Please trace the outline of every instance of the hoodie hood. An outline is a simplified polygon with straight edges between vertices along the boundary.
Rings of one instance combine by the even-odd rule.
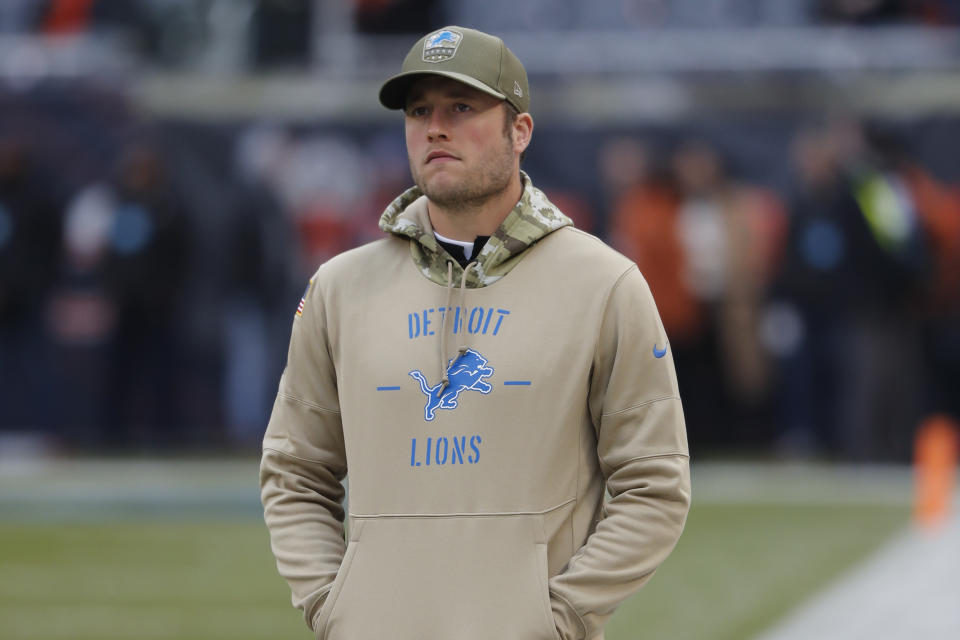
[[[556,230],[572,224],[572,220],[559,211],[540,190],[533,186],[529,176],[521,170],[521,177],[524,188],[521,198],[487,242],[476,259],[476,264],[467,271],[465,282],[466,288],[476,288],[490,285],[506,275],[520,260],[527,249],[541,239]],[[428,216],[427,199],[418,187],[412,187],[395,199],[382,214],[379,225],[383,231],[410,239],[410,248],[413,260],[424,275],[433,282],[446,286],[449,280],[448,262],[453,262],[453,273],[462,278],[463,270],[437,242]]]

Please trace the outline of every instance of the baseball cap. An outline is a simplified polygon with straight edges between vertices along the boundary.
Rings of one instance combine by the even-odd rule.
[[[420,39],[407,54],[400,72],[386,81],[379,92],[380,102],[389,109],[404,109],[407,92],[412,82],[426,75],[437,75],[451,78],[495,97],[505,100],[522,113],[529,111],[529,89],[526,71],[520,61],[506,46],[500,38],[472,29],[455,26],[448,26],[430,33]]]

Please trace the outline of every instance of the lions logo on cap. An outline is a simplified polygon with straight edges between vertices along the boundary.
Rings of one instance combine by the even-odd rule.
[[[456,31],[448,29],[443,29],[427,36],[424,42],[423,57],[423,61],[433,63],[446,61],[454,57],[463,38],[462,34]]]

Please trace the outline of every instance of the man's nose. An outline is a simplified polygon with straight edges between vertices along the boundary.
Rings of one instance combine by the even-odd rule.
[[[430,141],[434,141],[440,139],[448,140],[448,128],[442,113],[439,113],[439,110],[435,110],[430,115],[427,128],[427,136]]]

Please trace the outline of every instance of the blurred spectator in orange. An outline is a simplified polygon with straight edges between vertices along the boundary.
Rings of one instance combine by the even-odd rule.
[[[924,409],[925,413],[948,413],[960,419],[960,396],[957,392],[957,382],[960,378],[960,188],[942,183],[912,156],[899,139],[887,140],[887,153],[906,187],[915,205],[921,227],[930,251],[930,271],[924,287],[923,318],[924,359],[926,367]]]
[[[750,417],[766,419],[765,404],[771,399],[773,362],[760,334],[768,298],[781,259],[787,224],[785,205],[777,193],[765,188],[741,183],[732,186],[727,204],[728,276],[718,316],[721,354],[725,378],[735,406],[746,420]]]
[[[548,181],[543,189],[549,200],[567,215],[573,222],[575,227],[589,233],[596,233],[596,225],[594,211],[589,202],[584,196],[574,190],[551,186]]]
[[[91,14],[96,0],[50,0],[43,21],[43,32],[52,35],[66,35],[78,33],[87,30],[91,21]]]
[[[712,420],[715,427],[703,435],[705,443],[732,437],[756,441],[769,426],[762,424],[762,414],[769,390],[770,363],[760,338],[761,318],[780,240],[783,215],[777,200],[771,193],[732,181],[719,151],[703,141],[692,140],[681,145],[673,155],[672,164],[682,196],[677,219],[679,237],[686,257],[685,280],[704,315],[703,331],[691,350],[691,384],[702,394],[704,420]],[[717,423],[717,416],[730,416],[727,424]]]
[[[692,448],[712,443],[709,434],[718,432],[715,423],[721,414],[718,409],[719,372],[711,368],[712,349],[704,347],[707,330],[707,313],[696,293],[690,275],[690,261],[680,225],[680,208],[684,195],[674,173],[651,157],[650,151],[636,140],[629,138],[617,138],[604,145],[599,155],[603,180],[608,191],[616,194],[609,223],[611,245],[635,261],[650,286],[669,340],[681,389],[688,389],[685,411]]]
[[[45,9],[41,18],[41,30],[44,34],[54,36],[68,36],[91,32],[113,35],[120,35],[128,43],[141,52],[147,53],[156,51],[159,41],[159,28],[151,14],[150,8],[141,0],[127,0],[120,2],[113,0],[47,0]]]
[[[637,142],[628,138],[619,138],[608,143],[601,152],[600,165],[608,190],[616,193],[610,220],[610,241],[613,246],[636,263],[649,284],[666,330],[675,349],[681,348],[697,339],[702,327],[703,315],[687,277],[687,257],[679,234],[678,217],[680,194],[671,173],[663,166],[654,166],[647,150]]]
[[[281,170],[277,180],[278,195],[292,214],[300,242],[300,255],[301,279],[306,279],[320,264],[355,245],[354,230],[354,217],[369,191],[373,179],[368,168],[368,161],[354,141],[344,136],[316,134],[292,139],[285,151]]]
[[[42,315],[57,270],[60,232],[60,206],[56,183],[36,166],[25,145],[15,138],[0,136],[0,431],[9,429],[36,430],[50,426],[50,401],[45,386],[50,375],[48,355],[43,333]]]
[[[928,284],[928,302],[934,314],[957,312],[960,308],[960,187],[943,183],[914,160],[905,159],[901,169],[916,204],[922,227],[928,238],[933,260],[932,278]]]
[[[379,228],[379,220],[386,207],[396,198],[396,194],[404,191],[412,185],[412,180],[402,131],[391,129],[375,136],[368,142],[364,150],[364,154],[369,162],[371,178],[373,182],[367,193],[362,197],[352,221],[354,243],[358,245],[373,241],[382,237],[383,233]]]
[[[681,386],[695,390],[686,408],[692,441],[698,446],[715,445],[735,437],[737,429],[769,428],[759,422],[769,396],[770,373],[767,354],[759,340],[761,313],[777,259],[785,225],[783,209],[774,193],[735,183],[727,177],[719,153],[703,141],[689,141],[675,151],[669,168],[657,165],[643,146],[627,137],[611,141],[601,151],[601,166],[608,189],[620,192],[611,215],[611,243],[638,264],[652,290],[673,350]]]

